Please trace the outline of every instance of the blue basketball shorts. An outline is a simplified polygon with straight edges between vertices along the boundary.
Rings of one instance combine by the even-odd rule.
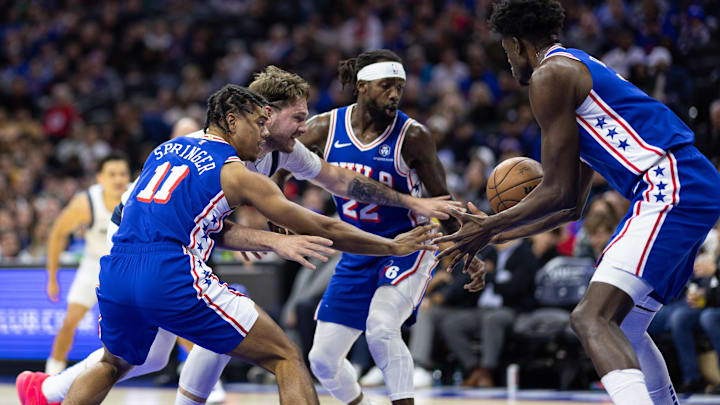
[[[637,302],[642,292],[626,284],[634,284],[625,274],[617,274],[618,271],[628,273],[644,281],[650,297],[664,304],[680,294],[691,276],[696,255],[705,238],[720,216],[720,175],[711,163],[691,144],[670,151],[641,177],[629,211],[620,223],[598,262],[597,268],[592,280],[610,283],[625,291]]]
[[[435,253],[430,251],[419,251],[407,256],[399,257],[376,257],[344,254],[335,271],[317,309],[315,319],[344,325],[360,330],[365,330],[371,301],[378,287],[385,285],[392,285],[399,289],[408,300],[413,303],[413,314],[405,324],[413,324],[416,312],[431,278],[436,264]]]
[[[178,243],[155,243],[142,245],[114,245],[110,254],[101,259],[100,283],[97,292],[100,315],[100,336],[103,343],[110,352],[134,365],[144,364],[158,328],[162,328],[217,353],[225,354],[233,350],[249,332],[258,317],[258,313],[252,300],[221,282],[208,266]]]

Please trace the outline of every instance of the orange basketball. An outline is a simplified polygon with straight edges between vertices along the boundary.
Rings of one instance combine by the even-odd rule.
[[[542,181],[543,173],[541,164],[533,159],[525,157],[516,157],[505,160],[498,165],[489,176],[486,192],[488,198],[491,206],[496,214],[515,205],[519,202],[527,195]]]

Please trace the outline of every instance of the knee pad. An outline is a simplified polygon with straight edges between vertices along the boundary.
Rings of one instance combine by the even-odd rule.
[[[329,352],[324,350],[318,346],[314,345],[311,349],[308,356],[310,363],[310,367],[314,375],[319,379],[327,379],[331,378],[336,374],[342,359],[332,358]]]

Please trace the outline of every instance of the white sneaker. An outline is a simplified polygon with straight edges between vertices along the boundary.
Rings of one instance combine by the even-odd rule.
[[[373,366],[360,380],[359,383],[363,386],[378,386],[384,384],[384,377],[382,372],[377,366]]]
[[[219,379],[214,386],[206,401],[207,404],[220,404],[225,402],[227,396],[225,391]]]
[[[431,373],[427,370],[421,367],[415,367],[413,375],[414,383],[415,388],[431,387],[433,385],[434,381]]]

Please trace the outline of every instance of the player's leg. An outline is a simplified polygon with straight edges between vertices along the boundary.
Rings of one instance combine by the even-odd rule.
[[[182,404],[187,400],[184,398],[190,398],[194,400],[201,400],[209,397],[223,370],[230,360],[231,356],[215,353],[198,345],[194,345],[189,353],[184,366],[180,374],[180,378],[178,386],[178,392],[176,396],[176,405]]]
[[[413,310],[413,303],[395,286],[386,285],[378,288],[371,303],[370,312],[367,321],[366,336],[371,353],[376,364],[383,373],[386,385],[390,392],[389,397],[394,404],[412,404],[414,395],[413,374],[414,369],[412,355],[401,337],[401,328],[406,319],[410,316]]]
[[[309,372],[305,365],[301,351],[287,336],[277,324],[260,308],[255,306],[258,316],[254,324],[242,341],[229,355],[247,360],[275,374],[278,386],[281,404],[320,404]]]
[[[621,405],[647,405],[652,404],[637,357],[629,340],[619,326],[634,306],[633,298],[624,291],[614,285],[603,282],[593,281],[581,301],[571,314],[571,326],[580,339],[586,352],[591,358],[597,372],[614,403]],[[644,297],[653,289],[648,284],[631,274],[618,269],[615,273],[617,278],[622,278],[626,283],[625,288],[632,286],[639,296]]]
[[[363,331],[336,323],[318,320],[312,346],[309,355],[310,364],[313,373],[323,386],[333,397],[347,404],[358,404],[365,400],[362,395],[361,388],[357,381],[357,375],[352,365],[346,358],[350,349]]]
[[[41,390],[48,403],[61,402],[67,393],[71,385],[78,376],[85,370],[90,368],[99,362],[103,356],[104,352],[104,348],[100,348],[89,355],[84,359],[60,373],[49,377],[42,382]],[[158,371],[166,366],[176,338],[176,336],[164,330],[159,329],[144,363],[134,367],[118,381],[123,381],[134,377],[151,373]]]
[[[369,348],[377,366],[382,370],[391,401],[395,404],[414,404],[413,359],[407,346],[402,339],[401,327],[420,303],[435,263],[434,255],[427,252],[420,252],[404,257],[392,257],[380,265],[379,285],[371,301],[369,313],[366,323],[366,336]]]
[[[633,346],[645,378],[645,382],[651,398],[655,405],[677,405],[678,401],[663,356],[646,331],[654,316],[660,309],[662,305],[651,297],[647,297],[635,305],[621,324],[621,328]]]
[[[46,363],[46,373],[53,375],[58,373],[66,367],[67,354],[71,348],[76,328],[89,309],[89,307],[76,303],[69,303],[63,323],[56,336],[53,343],[51,354]]]
[[[100,404],[104,399],[114,384],[132,368],[132,365],[121,358],[113,355],[105,349],[103,356],[99,362],[81,373],[71,386],[62,404],[71,405],[81,405]]]

